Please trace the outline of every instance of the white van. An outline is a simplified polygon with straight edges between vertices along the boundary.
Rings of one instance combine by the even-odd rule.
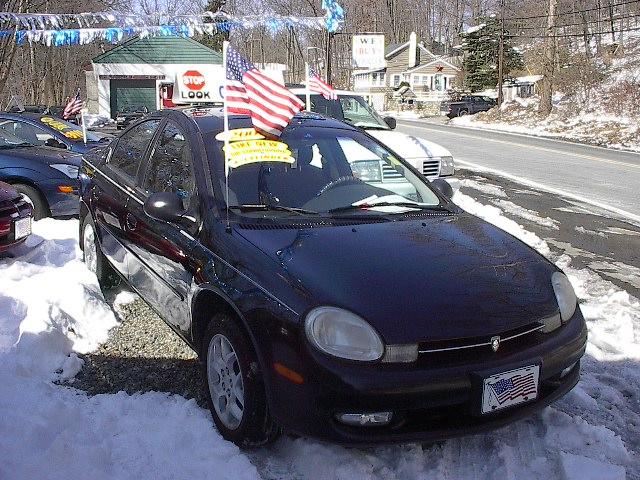
[[[430,180],[440,177],[450,176],[454,174],[455,168],[453,157],[446,148],[422,138],[395,131],[396,121],[391,117],[382,118],[366,101],[361,95],[346,91],[337,91],[338,100],[328,100],[317,94],[310,94],[311,110],[327,116],[341,120],[358,127],[362,128],[368,133],[386,145],[407,161]],[[291,91],[304,101],[306,101],[306,88],[290,88]]]

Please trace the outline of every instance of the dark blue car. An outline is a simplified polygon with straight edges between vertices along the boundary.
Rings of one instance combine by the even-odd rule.
[[[33,207],[35,220],[49,216],[58,217],[65,217],[77,215],[79,207],[78,190],[79,185],[78,172],[81,161],[81,155],[57,148],[38,146],[33,145],[9,133],[5,130],[0,129],[0,180],[13,185]]]
[[[10,133],[32,145],[55,147],[82,154],[93,148],[104,145],[113,138],[109,135],[99,134],[91,131],[87,131],[87,143],[85,144],[81,127],[54,116],[46,114],[32,113],[0,113],[0,129]]]
[[[464,211],[451,202],[443,179],[429,183],[416,169],[362,130],[315,114],[296,115],[278,141],[268,140],[251,128],[249,116],[230,116],[230,135],[225,134],[221,115],[192,118],[172,110],[149,115],[125,131],[108,149],[83,156],[80,220],[80,242],[87,265],[104,285],[116,279],[114,269],[200,356],[213,419],[222,436],[244,447],[272,441],[281,430],[346,443],[431,441],[495,428],[531,414],[565,395],[577,382],[588,333],[570,281],[554,264],[508,233]]]

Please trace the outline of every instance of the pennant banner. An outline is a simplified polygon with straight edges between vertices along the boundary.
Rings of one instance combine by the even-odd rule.
[[[11,24],[16,28],[0,30],[0,37],[14,36],[18,44],[29,42],[40,42],[50,46],[75,45],[89,43],[96,40],[102,40],[112,43],[120,42],[123,38],[135,35],[146,36],[176,36],[191,37],[197,34],[213,34],[234,29],[252,29],[263,26],[273,36],[288,28],[307,29],[326,29],[330,32],[336,32],[344,23],[344,11],[336,0],[323,0],[322,6],[326,11],[325,17],[300,17],[271,14],[242,16],[237,16],[221,12],[205,12],[199,15],[171,15],[165,14],[143,15],[114,12],[91,12],[72,14],[55,14],[0,12],[0,23]]]

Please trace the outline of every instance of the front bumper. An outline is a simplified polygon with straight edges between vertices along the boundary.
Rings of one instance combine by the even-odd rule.
[[[484,355],[471,354],[468,359],[458,357],[428,366],[429,361],[422,358],[413,364],[387,364],[361,365],[333,360],[311,349],[303,351],[297,367],[291,352],[285,354],[288,360],[281,362],[299,370],[305,380],[303,384],[295,385],[280,376],[269,374],[270,408],[277,422],[287,430],[300,434],[339,443],[352,444],[402,443],[420,441],[435,441],[494,429],[530,415],[561,397],[573,388],[579,379],[579,361],[584,353],[587,339],[587,329],[579,308],[570,322],[551,334],[536,333],[525,345],[518,344],[504,350]],[[480,415],[482,380],[490,375],[532,364],[540,364],[539,396],[536,400],[486,415]],[[335,413],[394,411],[394,418],[389,425],[357,427],[344,425],[335,420]],[[561,371],[574,364],[574,368],[561,378]]]

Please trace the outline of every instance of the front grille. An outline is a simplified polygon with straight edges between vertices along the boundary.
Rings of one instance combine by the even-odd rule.
[[[404,178],[402,173],[398,172],[392,165],[384,163],[382,167],[382,174],[383,180],[396,180]]]
[[[423,175],[429,177],[434,176],[438,176],[440,171],[440,158],[430,158],[423,161],[422,171]]]

